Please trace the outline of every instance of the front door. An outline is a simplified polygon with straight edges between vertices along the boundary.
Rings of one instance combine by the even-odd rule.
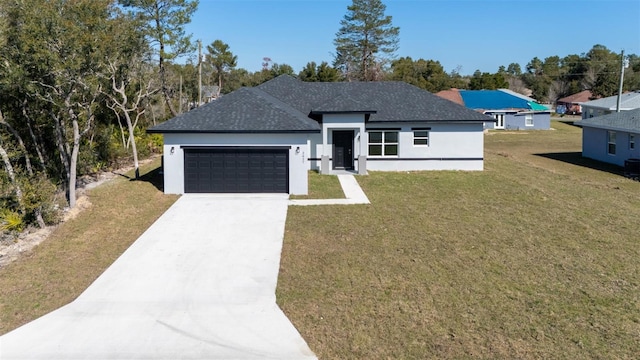
[[[353,152],[353,148],[354,130],[340,131],[333,131],[333,169],[350,170],[354,169]]]
[[[497,129],[504,129],[505,126],[504,121],[505,114],[501,113],[497,114],[494,114],[494,117],[497,121],[494,128]]]

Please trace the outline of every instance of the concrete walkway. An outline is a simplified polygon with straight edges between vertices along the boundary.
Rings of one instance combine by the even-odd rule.
[[[298,332],[275,303],[275,291],[288,202],[286,194],[258,196],[184,195],[77,299],[68,305],[0,337],[0,359],[316,359]]]
[[[370,204],[370,201],[359,185],[357,181],[353,175],[337,175],[343,191],[345,195],[346,199],[295,199],[289,200],[289,204],[298,206],[321,205],[342,205],[365,204]]]

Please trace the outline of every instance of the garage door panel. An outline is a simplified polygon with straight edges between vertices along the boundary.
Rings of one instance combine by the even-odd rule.
[[[185,192],[211,193],[251,193],[255,192],[270,193],[288,193],[288,150],[284,149],[245,148],[223,149],[209,148],[207,149],[185,149]]]

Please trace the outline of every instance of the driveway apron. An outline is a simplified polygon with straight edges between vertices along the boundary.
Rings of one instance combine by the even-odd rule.
[[[316,359],[295,328],[275,303],[275,292],[288,202],[287,195],[253,195],[184,195],[164,214],[109,268],[83,293],[72,303],[0,337],[0,359]]]

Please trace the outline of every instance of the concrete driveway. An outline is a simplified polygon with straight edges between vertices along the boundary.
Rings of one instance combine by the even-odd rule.
[[[184,195],[159,219],[108,269],[74,302],[0,337],[0,359],[316,359],[304,340],[275,303],[275,291],[287,209],[287,195]]]

